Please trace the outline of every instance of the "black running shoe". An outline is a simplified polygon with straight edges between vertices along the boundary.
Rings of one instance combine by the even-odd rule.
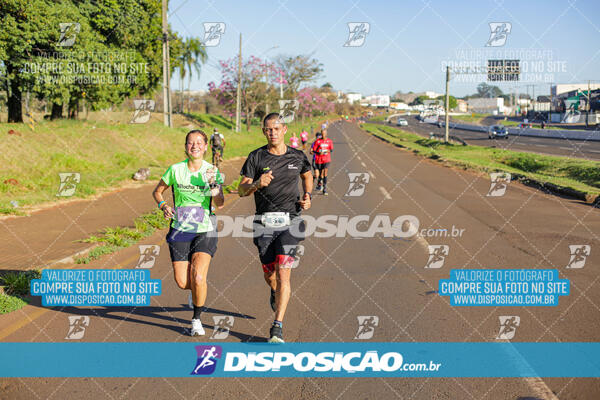
[[[276,300],[275,291],[271,289],[270,300],[270,305],[273,311],[275,312],[276,310]]]
[[[320,191],[322,187],[321,184],[317,184],[316,191]]]
[[[273,325],[270,330],[270,338],[268,342],[271,343],[284,343],[282,332],[282,327],[278,325]]]
[[[324,188],[323,187],[323,192],[322,192],[324,196],[328,196],[328,193],[326,189]]]

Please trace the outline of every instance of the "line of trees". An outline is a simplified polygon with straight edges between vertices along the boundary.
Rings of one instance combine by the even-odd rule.
[[[126,98],[153,93],[162,82],[162,51],[161,0],[114,1],[102,0],[65,0],[59,1],[37,0],[2,0],[0,6],[0,83],[5,91],[9,122],[23,122],[22,108],[24,104],[27,113],[30,97],[48,103],[52,119],[63,117],[63,107],[68,109],[68,117],[75,118],[82,102],[83,106],[95,110],[121,104]],[[206,61],[206,51],[197,39],[182,40],[176,33],[170,32],[170,51],[172,71],[180,67],[180,77],[188,77],[188,88],[193,69],[199,74],[200,63]]]
[[[302,55],[292,56],[280,55],[273,61],[252,56],[242,61],[241,103],[242,113],[245,118],[246,128],[250,129],[253,118],[262,116],[270,111],[279,107],[277,102],[280,98],[283,90],[283,99],[294,99],[299,101],[298,115],[302,117],[311,115],[317,112],[324,113],[333,111],[333,103],[313,88],[300,88],[314,81],[323,73],[323,65],[309,55]],[[208,86],[210,95],[215,98],[223,108],[226,116],[232,117],[235,113],[238,82],[238,58],[218,61],[221,74],[220,82],[210,82]]]

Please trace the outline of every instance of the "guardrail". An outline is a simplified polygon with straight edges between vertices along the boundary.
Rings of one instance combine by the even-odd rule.
[[[542,137],[549,138],[575,140],[596,141],[600,141],[600,131],[587,131],[577,130],[555,129],[518,128],[514,127],[507,127],[507,130],[510,135],[521,136]],[[450,122],[449,127],[451,129],[459,129],[483,132],[487,133],[489,127],[469,124]],[[440,126],[446,126],[443,121]]]

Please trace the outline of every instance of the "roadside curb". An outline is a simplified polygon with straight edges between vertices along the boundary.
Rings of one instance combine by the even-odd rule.
[[[594,207],[600,208],[600,195],[594,195],[571,188],[562,186],[547,182],[537,180],[526,176],[522,174],[505,171],[501,171],[504,172],[509,173],[521,183],[527,186],[535,188],[549,194],[571,197],[582,201]],[[395,143],[374,133],[371,135],[387,143],[403,149],[410,150],[410,149],[403,145]],[[457,164],[453,161],[445,159],[439,156],[435,158],[423,156],[424,157],[449,164],[465,166],[461,164]],[[420,154],[419,151],[412,150],[412,153],[416,154]],[[474,169],[468,168],[472,171],[478,171]],[[499,171],[489,171],[492,172],[501,172]]]

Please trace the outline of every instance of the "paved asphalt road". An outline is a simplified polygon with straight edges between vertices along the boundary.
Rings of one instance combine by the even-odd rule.
[[[471,145],[494,147],[519,151],[524,151],[544,154],[565,156],[600,161],[600,141],[593,141],[571,140],[508,135],[510,139],[496,139],[490,140],[486,133],[452,128],[449,133],[461,138]],[[409,126],[403,126],[402,129],[424,136],[429,136],[430,131],[436,134],[444,134],[444,128],[438,128],[436,124],[420,123],[415,116],[406,116]],[[395,121],[391,125],[395,126]]]
[[[327,215],[415,215],[423,228],[463,230],[457,237],[423,237],[404,240],[390,238],[310,237],[303,242],[306,251],[292,277],[293,292],[283,328],[287,341],[353,341],[358,329],[357,316],[379,316],[379,324],[371,340],[381,342],[493,342],[499,330],[499,316],[516,315],[522,318],[513,341],[536,342],[599,341],[600,299],[600,252],[593,250],[584,269],[566,269],[570,244],[590,244],[594,250],[600,248],[600,211],[575,200],[551,196],[516,183],[510,183],[504,197],[485,197],[491,185],[488,176],[447,168],[382,142],[349,123],[335,123],[329,130],[335,146],[330,174],[330,196],[315,195],[309,215]],[[587,399],[600,399],[599,379],[471,378],[348,378],[203,378],[67,378],[0,379],[0,399],[63,398],[109,398],[113,399],[168,398],[261,398],[346,399],[365,398],[440,399],[552,399]],[[82,342],[196,342],[187,333],[191,311],[185,307],[188,294],[178,289],[173,282],[168,250],[161,230],[141,244],[160,244],[161,252],[152,271],[152,278],[163,279],[163,295],[152,298],[152,306],[141,308],[45,308],[33,305],[13,314],[0,329],[0,340],[7,342],[65,342],[69,315],[89,315],[90,323]],[[223,237],[208,274],[209,294],[203,317],[209,341],[213,330],[212,316],[227,315],[235,317],[230,336],[224,341],[265,341],[272,316],[268,303],[269,294],[251,238]],[[561,298],[557,307],[454,307],[436,292],[439,279],[448,277],[450,268],[516,268],[559,268],[561,277],[571,279],[571,295]],[[86,267],[135,267],[139,254],[137,245],[95,262]],[[425,269],[429,244],[448,244],[450,253],[441,269]],[[348,172],[369,172],[370,180],[362,197],[345,196],[349,186]],[[221,212],[230,216],[253,214],[253,200],[234,198]]]

